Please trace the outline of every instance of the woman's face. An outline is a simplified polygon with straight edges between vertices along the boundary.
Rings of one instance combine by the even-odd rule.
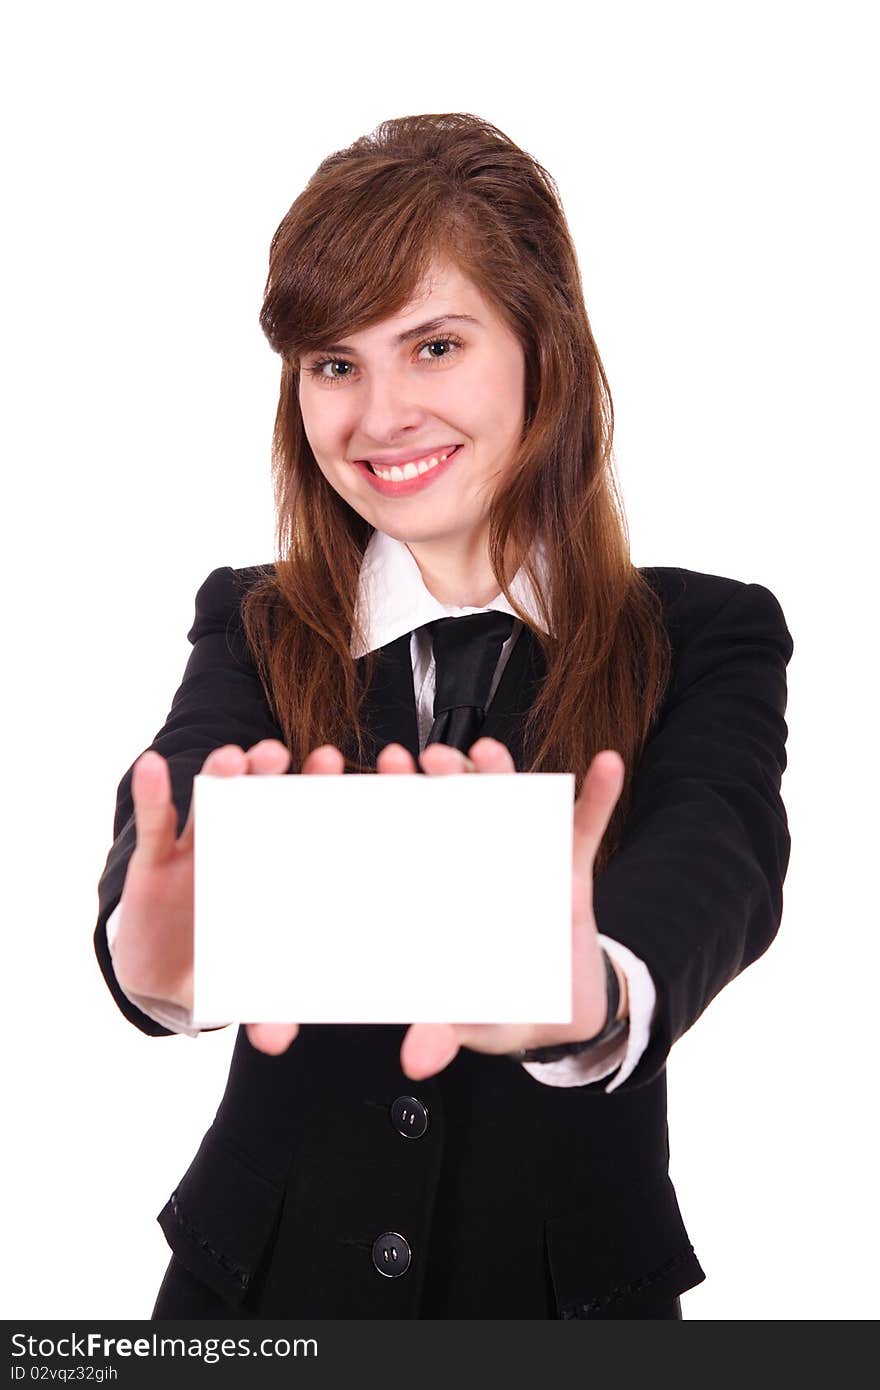
[[[519,341],[472,282],[446,261],[436,263],[413,304],[402,312],[324,349],[302,355],[299,394],[305,432],[319,468],[335,491],[372,526],[400,540],[449,556],[468,554],[482,541],[484,521],[496,479],[505,471],[523,434],[525,402],[525,358]],[[386,482],[369,465],[388,473],[395,470]]]

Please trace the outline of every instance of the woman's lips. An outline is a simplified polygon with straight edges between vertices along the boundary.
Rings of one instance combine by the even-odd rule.
[[[434,482],[447,470],[457,457],[464,445],[456,445],[444,461],[439,463],[433,468],[410,479],[392,481],[383,479],[372,471],[369,464],[357,460],[354,466],[365,476],[373,488],[383,496],[394,497],[405,497],[420,491]]]

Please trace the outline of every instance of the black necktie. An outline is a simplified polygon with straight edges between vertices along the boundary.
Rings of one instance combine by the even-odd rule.
[[[441,618],[425,625],[431,634],[436,668],[434,719],[427,743],[440,742],[467,752],[478,736],[485,717],[485,709],[502,646],[510,636],[514,620],[512,615],[495,611],[454,618]]]

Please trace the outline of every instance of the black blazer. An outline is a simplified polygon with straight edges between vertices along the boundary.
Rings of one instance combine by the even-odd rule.
[[[646,961],[658,991],[650,1044],[631,1077],[609,1096],[602,1082],[568,1089],[541,1084],[514,1060],[463,1050],[439,1076],[413,1084],[399,1068],[404,1025],[306,1025],[285,1055],[273,1057],[254,1050],[239,1027],[225,1094],[196,1155],[157,1218],[174,1253],[154,1316],[365,1317],[639,1317],[705,1278],[683,1224],[668,1173],[665,1064],[670,1049],[724,985],[769,947],[780,922],[790,841],[779,785],[786,765],[786,667],[794,648],[777,598],[763,586],[677,568],[641,570],[660,595],[673,647],[673,671],[660,718],[640,760],[622,843],[594,888],[598,926]],[[165,724],[150,744],[168,759],[181,830],[187,818],[193,779],[211,748],[283,736],[271,716],[238,621],[240,594],[258,570],[213,570],[197,593],[191,655]],[[419,753],[408,633],[385,647],[363,712],[373,724],[372,758],[391,740]],[[95,948],[103,974],[123,1014],[147,1035],[168,1034],[123,995],[113,973],[104,926],[121,895],[134,836],[130,767],[119,784],[112,846],[100,882]],[[505,742],[522,768],[521,723],[545,667],[539,645],[524,627],[491,705],[484,732]],[[426,1131],[414,1139],[407,1107]]]

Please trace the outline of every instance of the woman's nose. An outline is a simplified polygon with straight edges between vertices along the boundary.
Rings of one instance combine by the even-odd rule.
[[[377,442],[394,439],[401,430],[420,425],[425,413],[411,381],[404,383],[395,372],[374,376],[360,396],[361,412],[359,422],[359,434]]]

